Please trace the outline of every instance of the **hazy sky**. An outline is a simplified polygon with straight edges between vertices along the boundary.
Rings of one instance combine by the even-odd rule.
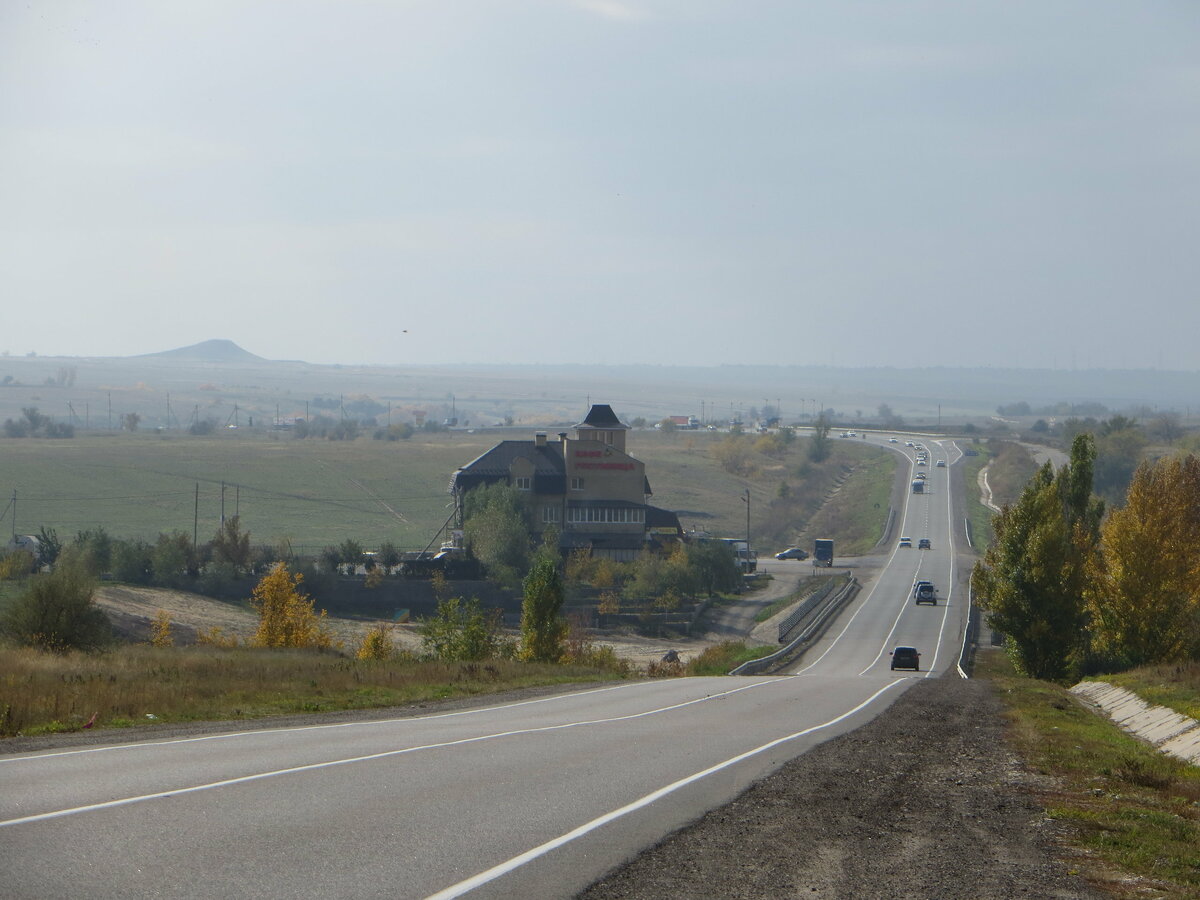
[[[700,0],[340,0],[325,2],[0,0],[0,352],[87,356],[132,355],[224,337],[261,356],[331,363],[597,362],[1200,368],[1200,2],[1104,0],[725,2]]]

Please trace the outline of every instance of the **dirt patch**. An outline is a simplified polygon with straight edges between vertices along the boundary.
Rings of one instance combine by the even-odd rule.
[[[612,873],[579,896],[585,900],[660,900],[665,897],[763,898],[768,897],[857,898],[1008,898],[1016,896],[1097,900],[1103,896],[1061,862],[1057,826],[1047,818],[1032,794],[1038,782],[1004,746],[1002,710],[988,684],[947,676],[915,685],[882,715],[864,727],[815,748],[758,783],[732,803],[711,812]]]
[[[258,626],[258,614],[247,605],[217,600],[192,593],[156,588],[121,585],[104,585],[97,589],[95,601],[109,616],[122,638],[144,642],[150,638],[152,624],[161,609],[171,617],[173,636],[180,645],[195,643],[197,633],[219,628],[225,634],[245,642],[252,638]],[[614,646],[616,654],[640,669],[660,660],[670,650],[675,649],[684,663],[713,643],[703,638],[652,638],[626,633],[601,633],[591,636],[596,643]],[[326,616],[326,626],[345,650],[352,651],[359,646],[365,634],[383,620],[353,619]],[[394,624],[392,639],[398,649],[417,652],[422,648],[419,627],[416,623]],[[515,639],[518,635],[511,631],[508,636]]]
[[[95,602],[108,614],[119,634],[131,640],[145,640],[149,638],[151,624],[160,611],[165,610],[171,618],[173,634],[179,644],[194,643],[198,632],[208,632],[215,627],[244,643],[254,636],[258,623],[258,614],[247,605],[217,600],[193,593],[156,588],[121,585],[103,585],[96,591]],[[326,617],[326,626],[345,649],[352,651],[357,648],[365,634],[378,624],[378,620]],[[401,649],[416,650],[420,645],[420,637],[414,624],[397,625],[393,632],[393,642]]]

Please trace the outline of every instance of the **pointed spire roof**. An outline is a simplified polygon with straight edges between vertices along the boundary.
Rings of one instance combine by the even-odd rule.
[[[583,422],[577,427],[586,426],[594,428],[628,430],[628,427],[621,422],[609,404],[593,404]]]

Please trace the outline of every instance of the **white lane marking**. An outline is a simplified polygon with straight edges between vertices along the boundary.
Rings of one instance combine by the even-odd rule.
[[[336,723],[278,728],[268,728],[156,741],[145,741],[122,744],[0,758],[0,765],[12,762],[38,760],[66,756],[141,749],[155,747],[293,732],[360,727],[364,728],[408,722],[420,722],[446,718],[453,718],[538,704],[599,693],[662,684],[652,681],[617,685],[601,688],[558,694],[552,696],[510,703],[451,712]]]
[[[879,581],[877,577],[866,597],[849,619],[843,629],[839,632],[826,649],[811,663],[794,673],[799,676],[819,664],[828,654],[832,652],[842,638],[851,627],[860,613],[869,606],[879,585]],[[906,491],[903,507],[900,517],[901,535],[905,534],[906,521],[911,495],[911,491]],[[892,565],[896,558],[899,548],[899,543],[897,540],[884,568],[884,572]],[[900,453],[908,462],[910,467],[909,482],[912,478],[914,459],[908,456],[907,451],[902,451],[897,448],[890,448],[895,452]]]
[[[956,573],[957,553],[954,540],[953,513],[950,485],[949,469],[947,469],[946,485],[948,542],[951,549],[950,581],[943,613],[943,620],[938,632],[938,639],[935,647],[933,663],[928,667],[928,671],[925,677],[931,677],[934,673],[945,634],[947,621],[956,582]],[[958,449],[956,444],[954,449]]]
[[[783,679],[776,678],[744,685],[740,687],[671,705],[620,716],[578,721],[488,734],[348,758],[326,761],[253,774],[214,782],[119,799],[0,821],[0,828],[48,820],[98,810],[114,808],[151,800],[193,793],[280,776],[388,758],[428,750],[459,746],[501,738],[632,720],[676,710],[707,701],[732,695],[761,686],[785,683]]]
[[[947,541],[950,551],[950,580],[943,606],[943,619],[939,629],[932,662],[927,667],[925,677],[930,677],[936,673],[937,660],[944,638],[946,624],[954,593],[956,562],[956,551],[953,538],[951,491],[949,485],[949,474],[947,469],[946,485],[947,511]],[[892,640],[901,618],[908,607],[908,597],[903,603],[876,657],[858,674],[862,676],[871,670],[879,661]],[[928,524],[929,506],[926,506],[926,520]],[[939,448],[945,450],[941,441],[937,441]],[[920,564],[918,564],[918,577],[920,573]]]
[[[826,722],[774,740],[665,786],[626,805],[594,819],[570,831],[474,876],[428,896],[425,900],[449,900],[459,897],[613,821],[645,807],[674,792],[706,777],[782,744],[841,722],[865,708],[885,692],[902,682],[893,680],[854,708]]]

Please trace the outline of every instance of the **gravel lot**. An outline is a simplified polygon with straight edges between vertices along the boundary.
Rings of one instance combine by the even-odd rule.
[[[579,896],[585,900],[661,900],[665,898],[927,898],[1100,898],[1105,896],[1069,870],[1055,824],[1044,815],[1033,794],[1042,786],[1003,745],[1002,711],[988,684],[949,676],[921,681],[869,725],[819,746],[760,782],[732,803],[710,813],[618,869]]]

